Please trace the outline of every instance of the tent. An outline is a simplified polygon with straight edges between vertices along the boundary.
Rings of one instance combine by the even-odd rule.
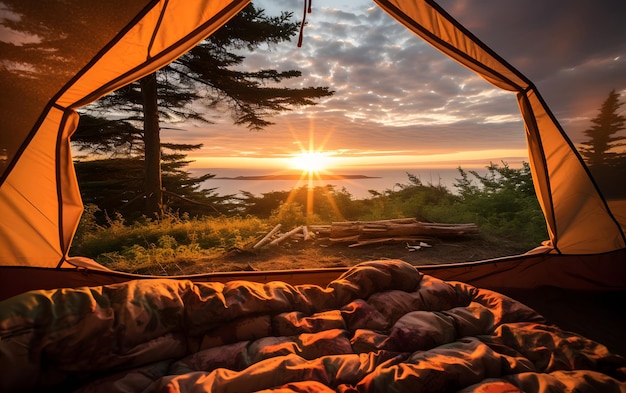
[[[41,30],[33,23],[33,36],[14,35],[12,45],[4,45],[0,109],[4,127],[0,136],[0,298],[4,299],[28,290],[110,284],[139,278],[130,274],[100,271],[81,259],[67,256],[82,210],[82,205],[72,162],[70,139],[79,119],[76,109],[169,63],[217,29],[248,4],[246,0],[131,0],[100,2],[50,1],[44,8],[36,1],[4,1],[12,11],[6,20],[26,22],[31,18],[46,26]],[[549,240],[526,255],[464,264],[425,267],[422,271],[445,280],[456,280],[489,289],[507,291],[525,297],[532,290],[549,287],[563,291],[610,293],[613,299],[626,291],[626,204],[622,201],[605,199],[580,156],[531,81],[482,43],[433,1],[375,0],[376,4],[421,38],[497,87],[516,94],[524,124],[535,189],[547,223]],[[343,272],[342,268],[317,271],[211,274],[194,277],[195,282],[240,279],[259,281],[280,280],[294,284],[326,284]],[[49,41],[51,46],[47,53],[28,43]]]

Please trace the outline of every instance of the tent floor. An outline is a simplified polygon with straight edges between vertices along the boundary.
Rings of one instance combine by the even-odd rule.
[[[557,325],[563,329],[578,333],[588,338],[603,344],[612,352],[626,357],[626,314],[624,310],[626,303],[626,291],[615,291],[597,292],[568,290],[551,287],[542,287],[537,289],[527,290],[519,290],[519,289],[500,291],[534,309],[545,317],[549,323]]]

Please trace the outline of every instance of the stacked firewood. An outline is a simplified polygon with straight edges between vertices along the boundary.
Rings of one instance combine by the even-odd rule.
[[[452,224],[421,222],[413,218],[387,220],[334,222],[329,225],[321,225],[299,226],[285,233],[280,233],[280,223],[276,226],[254,245],[255,249],[267,245],[276,245],[288,240],[305,240],[313,239],[333,243],[348,243],[351,248],[365,245],[395,242],[421,242],[431,240],[435,238],[457,238],[478,234],[478,227],[474,224]]]

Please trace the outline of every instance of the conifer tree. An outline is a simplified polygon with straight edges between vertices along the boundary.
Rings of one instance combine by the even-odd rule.
[[[162,149],[169,148],[169,164],[178,168],[177,176],[181,175],[179,162],[186,157],[179,152],[200,149],[201,145],[165,145],[160,142],[160,132],[164,124],[174,124],[178,122],[193,122],[210,123],[211,110],[231,113],[234,124],[245,126],[251,130],[259,130],[272,124],[268,118],[279,112],[290,110],[295,106],[314,105],[317,99],[334,94],[326,87],[289,88],[281,86],[281,82],[302,76],[299,70],[278,71],[274,70],[243,71],[241,65],[245,58],[244,51],[289,40],[298,32],[299,23],[290,21],[292,14],[285,11],[276,17],[265,16],[265,11],[251,4],[224,26],[185,55],[164,68],[103,98],[86,110],[90,117],[81,122],[72,140],[84,151],[117,157],[121,155],[144,161],[144,182],[141,190],[135,190],[145,201],[144,214],[160,213],[163,205],[163,184],[162,173],[164,161]],[[208,177],[184,179],[196,185]]]
[[[590,121],[594,124],[583,133],[590,139],[582,143],[580,151],[585,160],[590,167],[597,167],[605,165],[615,165],[617,161],[626,158],[626,153],[618,151],[619,147],[626,146],[626,135],[619,135],[617,134],[626,129],[626,117],[617,113],[623,103],[619,101],[619,94],[612,90],[602,105],[597,116]]]

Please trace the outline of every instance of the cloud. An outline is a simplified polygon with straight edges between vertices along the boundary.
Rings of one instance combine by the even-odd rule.
[[[491,1],[445,0],[440,3],[472,32],[536,84],[539,90],[557,116],[583,112],[587,114],[596,110],[611,90],[624,91],[626,87],[626,26],[622,20],[626,12],[626,2],[619,0],[609,0],[598,2],[590,0],[553,0],[538,2],[505,2]],[[593,104],[586,98],[592,98]]]
[[[297,49],[295,41],[246,55],[246,65],[252,69],[271,67],[281,70],[297,69],[302,71],[302,77],[290,82],[294,86],[329,86],[336,94],[317,105],[280,114],[270,119],[277,124],[259,133],[231,126],[226,119],[218,124],[186,132],[185,138],[206,142],[201,154],[227,154],[253,156],[284,155],[299,144],[306,145],[313,132],[316,143],[324,143],[324,148],[363,156],[377,151],[422,154],[491,149],[525,149],[524,132],[514,94],[501,91],[432,48],[387,15],[370,1],[352,0],[315,0],[304,31],[304,45]],[[439,3],[479,38],[537,85],[540,92],[566,130],[570,130],[573,138],[580,138],[581,132],[612,89],[626,93],[626,28],[622,18],[626,13],[626,3],[622,0],[553,0],[538,2],[522,2],[443,0]],[[293,6],[298,2],[261,0],[253,2],[273,15],[285,10],[293,11],[295,18],[302,19],[302,8]]]

